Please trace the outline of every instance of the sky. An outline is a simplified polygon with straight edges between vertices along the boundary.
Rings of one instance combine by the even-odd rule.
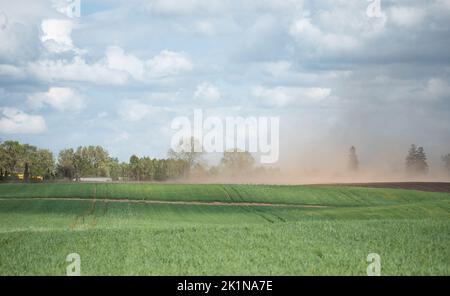
[[[382,158],[389,164],[403,162],[410,144],[424,146],[432,164],[439,165],[440,156],[450,151],[450,0],[396,1],[380,0],[381,9],[376,15],[366,13],[372,2],[365,0],[327,0],[321,1],[295,0],[108,0],[80,0],[80,14],[67,12],[67,0],[0,0],[0,140],[12,139],[50,149],[56,153],[61,149],[83,145],[102,145],[114,156],[125,162],[132,154],[165,157],[173,134],[170,123],[178,116],[192,116],[195,109],[201,109],[206,115],[225,116],[275,116],[280,118],[280,161],[299,166],[311,160],[311,153],[321,160],[331,159],[336,155],[346,155],[349,147],[355,145],[363,164],[378,163]]]

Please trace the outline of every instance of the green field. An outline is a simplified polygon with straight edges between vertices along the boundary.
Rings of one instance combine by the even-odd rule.
[[[65,275],[67,254],[75,252],[81,255],[81,275],[361,275],[365,275],[367,266],[366,258],[369,253],[379,253],[382,259],[382,275],[450,275],[450,194],[397,189],[381,189],[349,187],[287,186],[255,185],[186,185],[164,184],[0,184],[0,275]],[[158,201],[159,203],[135,202],[137,201]],[[184,202],[179,204],[163,202]]]

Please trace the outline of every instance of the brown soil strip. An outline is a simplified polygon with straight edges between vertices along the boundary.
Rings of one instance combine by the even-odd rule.
[[[211,202],[189,201],[173,201],[151,200],[142,200],[124,199],[101,199],[96,202],[106,202],[129,203],[158,204],[175,205],[186,205],[209,206],[244,206],[267,207],[286,207],[309,208],[326,208],[329,206],[319,205],[310,205],[288,204],[261,203],[255,202]],[[56,201],[83,201],[92,202],[92,199],[78,198],[40,198],[0,198],[0,201],[15,200],[33,200]]]
[[[311,186],[352,186],[357,187],[378,188],[404,189],[423,191],[432,192],[445,192],[450,193],[450,182],[382,182],[378,183],[348,183],[320,184],[308,185]]]

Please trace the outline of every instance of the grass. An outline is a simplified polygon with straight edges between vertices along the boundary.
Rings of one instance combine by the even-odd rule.
[[[394,189],[384,189],[349,187],[284,186],[272,185],[236,185],[202,184],[198,185],[186,184],[104,184],[83,183],[79,184],[73,183],[64,184],[54,183],[44,183],[42,184],[0,184],[0,198],[6,198],[10,197],[19,198],[54,197],[69,198],[84,198],[89,199],[95,197],[99,199],[123,199],[121,198],[144,200],[184,201],[221,202],[253,202],[316,205],[341,206],[365,206],[401,204],[407,202],[416,202],[434,200],[448,200],[449,194],[445,193],[426,193],[412,190]]]
[[[369,188],[247,185],[103,184],[1,184],[0,192],[0,275],[64,275],[67,264],[65,260],[68,253],[76,252],[81,255],[81,271],[83,275],[218,275],[365,275],[367,266],[366,257],[371,252],[381,254],[383,275],[450,275],[450,194],[393,189],[373,189]],[[324,208],[184,205],[128,203],[110,202],[116,198],[180,201],[261,202],[329,206]],[[87,200],[28,200],[34,197],[79,197]]]

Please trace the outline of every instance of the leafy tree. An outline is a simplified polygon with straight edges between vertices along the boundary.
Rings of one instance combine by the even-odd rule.
[[[32,174],[35,176],[41,176],[45,179],[49,179],[50,178],[54,175],[55,165],[53,154],[51,151],[44,149],[39,149],[33,154],[32,169]]]
[[[24,177],[24,181],[28,181],[32,175],[30,171],[30,166],[33,167],[35,163],[35,155],[37,151],[37,147],[28,144],[25,144],[21,145],[21,155],[19,163],[20,170],[22,170]]]
[[[185,176],[189,170],[189,166],[187,162],[182,160],[168,159],[167,162],[167,177],[171,179],[178,178]]]
[[[4,176],[7,177],[10,175],[12,176],[19,172],[20,166],[22,162],[24,155],[24,149],[22,145],[16,141],[5,141],[0,145],[2,152],[2,165],[4,168]]]
[[[201,164],[203,160],[203,152],[197,152],[199,151],[203,151],[201,145],[198,140],[193,137],[188,139],[184,139],[184,141],[180,142],[177,148],[178,152],[172,149],[169,149],[168,154],[169,159],[180,160],[188,164],[188,169],[187,173],[189,174],[190,169],[191,169],[197,164]]]
[[[110,176],[112,180],[116,181],[120,179],[120,177],[123,177],[122,172],[121,164],[120,164],[118,159],[116,158],[109,158],[108,163],[109,176]]]
[[[359,163],[358,158],[356,152],[356,148],[353,146],[351,146],[349,156],[349,170],[353,172],[358,171],[359,167]]]
[[[155,170],[155,174],[154,179],[157,181],[163,181],[167,179],[167,160],[163,160],[156,161]]]
[[[5,175],[6,169],[6,153],[4,149],[3,150],[3,145],[0,144],[0,180],[2,180],[7,176]]]
[[[73,161],[74,161],[74,150],[70,148],[71,149],[65,149],[59,152],[57,168],[58,174],[64,178],[69,178],[71,181],[75,176],[75,169]]]
[[[76,151],[73,153],[72,162],[74,170],[74,174],[77,181],[82,177],[109,177],[109,170],[110,158],[108,153],[105,149],[100,146],[88,146],[86,147],[78,147]]]
[[[252,155],[247,151],[243,151],[236,149],[224,152],[223,157],[221,160],[220,165],[224,171],[233,174],[231,175],[238,174],[244,174],[249,172],[254,168],[255,161]]]
[[[140,163],[140,159],[136,155],[132,155],[130,158],[129,162],[129,166],[131,177],[135,180],[140,181],[141,179],[142,172]]]
[[[154,161],[149,157],[143,157],[140,161],[140,166],[142,174],[142,180],[149,181],[154,179],[155,174],[155,170]]]
[[[53,174],[54,164],[53,154],[49,150],[39,149],[37,147],[27,144],[21,144],[16,141],[6,141],[0,145],[0,153],[1,157],[0,162],[0,174],[4,179],[9,175],[13,177],[17,174],[22,173],[25,181],[27,181],[34,176],[48,176]]]

